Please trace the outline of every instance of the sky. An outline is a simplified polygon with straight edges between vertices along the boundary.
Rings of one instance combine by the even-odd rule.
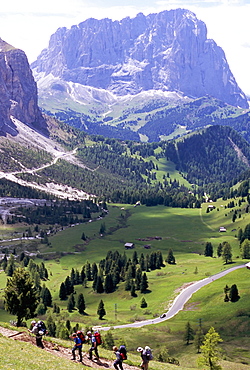
[[[239,86],[250,97],[250,21],[250,0],[134,0],[15,0],[7,1],[1,0],[0,15],[0,38],[17,48],[22,49],[26,54],[30,63],[34,61],[43,49],[47,47],[51,36],[60,27],[70,27],[79,23],[90,17],[98,19],[107,18],[114,20],[120,20],[127,16],[134,17],[140,12],[146,15],[160,11],[181,8],[188,9],[194,12],[199,20],[204,21],[207,27],[208,37],[213,39],[224,51],[231,70]]]

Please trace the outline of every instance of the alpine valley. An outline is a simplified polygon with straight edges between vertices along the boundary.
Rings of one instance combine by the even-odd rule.
[[[178,363],[181,370],[195,369],[205,336],[214,330],[223,338],[222,357],[213,356],[211,361],[219,362],[227,370],[249,370],[249,301],[249,270],[244,267],[250,256],[250,197],[249,192],[250,158],[249,102],[232,75],[223,50],[207,37],[206,25],[188,10],[176,9],[146,16],[142,14],[119,21],[89,19],[68,29],[60,28],[51,37],[48,48],[43,50],[31,67],[24,52],[0,39],[0,287],[0,333],[9,331],[9,322],[25,326],[15,332],[16,346],[14,355],[12,339],[0,336],[2,355],[1,366],[23,370],[32,369],[53,369],[56,365],[66,369],[78,369],[81,365],[69,360],[69,335],[80,328],[86,332],[91,328],[103,329],[103,345],[100,349],[101,363],[87,359],[88,344],[84,344],[83,364],[91,368],[105,369],[112,366],[110,351],[114,344],[126,344],[128,352],[127,370],[136,370],[139,362],[138,345],[154,347],[154,359],[149,363],[152,370],[173,369]],[[26,328],[35,317],[46,322],[50,339],[43,338],[45,349],[31,352],[32,337]],[[166,314],[179,293],[200,280],[206,284],[184,302],[181,311],[167,319]],[[11,287],[21,278],[18,287],[22,292],[17,298],[17,289]],[[30,282],[32,288],[23,293]]]

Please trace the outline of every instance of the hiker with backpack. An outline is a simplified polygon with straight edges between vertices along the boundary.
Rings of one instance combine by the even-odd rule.
[[[151,350],[149,346],[146,346],[144,350],[142,347],[138,347],[137,350],[141,355],[142,363],[141,361],[140,367],[144,370],[148,370],[149,361],[153,359],[152,351]]]
[[[118,349],[117,346],[113,346],[113,350],[116,356],[116,360],[114,361],[113,365],[116,370],[119,370],[120,367],[120,370],[123,370],[123,364],[122,366],[123,358],[123,357],[121,353]],[[119,369],[118,367],[119,365]]]
[[[78,335],[76,334],[78,333],[73,333],[71,337],[73,339],[74,343],[74,347],[72,349],[72,359],[70,360],[76,360],[75,351],[78,350],[79,358],[78,362],[82,362],[82,342]]]
[[[45,324],[41,321],[36,322],[34,319],[32,322],[31,320],[31,324],[32,328],[28,331],[30,332],[36,336],[36,344],[38,347],[43,349],[44,347],[43,343],[42,342],[42,338],[46,333],[46,329]]]
[[[93,350],[95,354],[97,360],[99,360],[98,345],[100,345],[102,343],[100,333],[96,332],[93,335],[90,330],[89,332],[88,330],[87,335],[91,343],[91,346],[89,350],[89,359],[92,360],[92,354]]]

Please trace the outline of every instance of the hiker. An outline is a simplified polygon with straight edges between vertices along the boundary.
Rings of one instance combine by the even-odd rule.
[[[88,331],[87,334],[88,337],[90,341],[91,345],[91,346],[89,350],[89,357],[88,357],[91,361],[92,359],[92,353],[94,350],[96,358],[99,360],[99,357],[97,341],[95,335],[90,332],[92,331]]]
[[[42,336],[45,334],[43,330],[39,330],[41,329],[38,324],[34,319],[31,323],[32,329],[29,330],[29,332],[30,332],[36,336],[36,344],[38,347],[43,349],[44,347],[43,343],[42,342]]]
[[[120,367],[120,370],[123,370],[123,366],[122,364],[123,358],[121,354],[118,350],[117,346],[113,346],[113,350],[116,356],[116,360],[114,361],[113,365],[116,370],[119,370]],[[119,365],[119,369],[118,367]]]
[[[137,350],[141,355],[142,363],[141,361],[140,367],[144,370],[148,370],[148,366],[149,360],[147,355],[146,350],[141,347],[138,347]]]
[[[76,360],[75,353],[76,350],[78,350],[79,358],[78,362],[82,362],[82,342],[81,340],[76,333],[73,333],[71,337],[73,339],[74,343],[74,347],[72,349],[72,359],[70,360]]]

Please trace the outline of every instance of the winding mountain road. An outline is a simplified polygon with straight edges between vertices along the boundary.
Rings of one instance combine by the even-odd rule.
[[[168,320],[177,314],[181,310],[183,309],[185,303],[190,299],[193,294],[201,288],[210,283],[226,275],[231,272],[244,267],[246,268],[246,264],[243,265],[235,266],[209,277],[196,282],[190,285],[186,288],[182,290],[180,294],[176,297],[172,305],[169,310],[165,313],[165,317],[161,318],[160,317],[153,319],[121,325],[111,326],[115,329],[122,328],[137,328],[153,324],[157,324],[164,321]],[[110,329],[111,327],[98,327],[98,329],[106,331]]]

